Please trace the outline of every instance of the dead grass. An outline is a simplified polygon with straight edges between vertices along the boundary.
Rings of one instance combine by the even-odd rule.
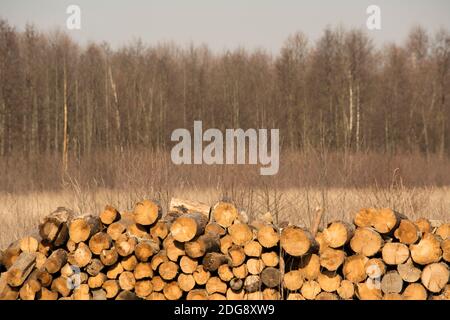
[[[270,211],[281,221],[289,221],[296,224],[302,224],[309,226],[314,212],[317,207],[325,208],[325,218],[322,225],[332,220],[340,219],[349,220],[357,210],[363,207],[390,207],[407,215],[411,218],[425,217],[435,219],[450,220],[450,187],[407,188],[394,185],[390,188],[364,188],[360,189],[342,188],[319,189],[315,188],[288,188],[284,189],[268,188],[229,188],[225,191],[219,188],[197,189],[182,188],[164,192],[152,190],[138,189],[131,191],[104,189],[85,189],[73,184],[72,189],[58,192],[48,192],[20,194],[0,194],[0,248],[3,248],[15,240],[26,235],[36,235],[39,219],[60,206],[71,208],[80,213],[99,213],[106,204],[111,204],[122,210],[131,210],[135,202],[147,198],[157,199],[167,208],[170,197],[174,196],[182,198],[193,199],[211,204],[224,197],[233,201],[251,216],[255,216]]]

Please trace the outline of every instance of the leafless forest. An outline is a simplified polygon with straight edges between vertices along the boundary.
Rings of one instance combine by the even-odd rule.
[[[432,33],[420,27],[413,28],[403,43],[376,46],[365,30],[331,27],[324,30],[319,40],[313,42],[301,32],[288,36],[280,52],[273,54],[263,49],[249,51],[244,48],[216,53],[206,46],[182,46],[172,43],[149,45],[137,40],[124,47],[112,48],[106,43],[93,43],[81,47],[62,31],[42,32],[31,25],[21,32],[4,20],[0,20],[0,189],[3,199],[2,217],[9,225],[12,216],[27,211],[34,216],[44,214],[50,198],[53,206],[70,205],[85,210],[97,210],[101,198],[127,207],[137,196],[150,195],[163,200],[178,192],[199,194],[207,189],[211,197],[242,197],[240,204],[250,210],[255,209],[252,201],[263,205],[261,210],[282,210],[283,194],[304,201],[287,213],[301,215],[319,205],[343,214],[354,202],[398,206],[415,214],[432,215],[449,215],[450,203],[442,194],[450,182],[450,32],[445,29]],[[260,177],[256,168],[245,166],[175,166],[170,161],[170,133],[177,128],[192,128],[193,120],[202,120],[205,128],[279,128],[281,141],[280,173],[272,177]],[[25,194],[31,206],[27,207],[17,200]],[[24,221],[21,226],[26,229],[34,223]],[[344,207],[331,202],[337,197]],[[94,207],[84,207],[85,201]],[[334,194],[329,200],[327,191]]]

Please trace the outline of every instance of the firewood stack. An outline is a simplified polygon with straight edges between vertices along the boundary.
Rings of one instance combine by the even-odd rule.
[[[0,252],[0,299],[45,300],[103,300],[107,299],[126,300],[135,299],[158,300],[164,299],[211,300],[274,300],[401,299],[411,300],[450,299],[449,271],[450,251],[450,224],[424,219],[413,221],[390,209],[363,209],[356,214],[353,223],[334,221],[322,230],[318,230],[321,212],[310,230],[292,225],[277,227],[268,214],[252,222],[230,202],[220,202],[211,207],[202,203],[173,199],[165,216],[157,202],[147,200],[137,203],[133,212],[121,212],[108,205],[101,214],[77,216],[69,210],[60,208],[42,220],[39,227],[40,239],[27,237],[13,243],[7,249]]]

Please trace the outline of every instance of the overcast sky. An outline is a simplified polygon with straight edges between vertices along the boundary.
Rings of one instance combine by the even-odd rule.
[[[214,50],[244,46],[250,49],[260,47],[276,52],[288,35],[300,30],[306,33],[312,41],[319,37],[327,25],[335,26],[341,24],[347,27],[365,27],[367,18],[366,9],[371,4],[378,5],[381,9],[382,27],[381,31],[368,31],[378,45],[388,41],[403,41],[412,25],[420,24],[432,32],[441,27],[450,28],[450,1],[446,0],[339,0],[319,0],[311,1],[289,0],[132,0],[125,1],[108,0],[0,0],[0,16],[22,30],[27,22],[34,24],[42,30],[50,30],[57,27],[65,29],[67,16],[66,9],[69,4],[78,4],[81,9],[81,30],[67,30],[74,38],[83,44],[89,41],[106,41],[117,47],[139,37],[146,43],[151,44],[160,41],[173,41],[182,45],[192,42],[196,44],[206,43]]]

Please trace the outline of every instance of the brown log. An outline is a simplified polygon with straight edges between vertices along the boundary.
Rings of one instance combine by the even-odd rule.
[[[353,225],[346,222],[341,221],[337,221],[329,224],[327,228],[323,231],[323,235],[328,245],[332,248],[338,248],[343,246],[348,243],[353,236],[355,230],[354,229]]]
[[[146,300],[167,300],[164,295],[164,294],[160,292],[155,292],[155,291],[150,294],[150,295],[146,297]]]
[[[408,248],[405,244],[401,243],[386,243],[383,248],[382,251],[382,257],[384,262],[389,265],[397,265],[405,263],[408,259],[410,255],[409,249]]]
[[[400,293],[402,291],[403,287],[403,281],[401,277],[397,271],[393,270],[394,271],[388,271],[383,277],[381,281],[381,290],[386,294],[396,293]]]
[[[117,262],[117,263],[109,267],[106,274],[108,279],[117,279],[124,270],[120,262]]]
[[[244,279],[248,276],[248,272],[247,265],[245,264],[241,264],[241,265],[237,267],[233,267],[232,270],[235,277],[239,279]]]
[[[386,272],[386,266],[382,259],[376,258],[371,258],[366,262],[365,267],[365,271],[367,275],[370,279],[381,279],[381,278]]]
[[[103,283],[102,288],[105,290],[106,294],[106,298],[111,299],[116,297],[119,292],[120,288],[119,284],[117,280],[107,280]]]
[[[425,218],[419,218],[414,222],[417,227],[422,235],[426,233],[430,233],[432,231],[431,224],[429,220]]]
[[[118,255],[117,251],[115,247],[112,248],[108,250],[102,250],[102,251],[100,255],[100,259],[103,265],[108,266],[110,266],[114,264],[118,261]]]
[[[152,257],[151,262],[152,269],[155,271],[158,270],[159,267],[162,263],[170,261],[169,260],[167,256],[165,250],[161,250],[161,251]]]
[[[168,257],[170,261],[177,262],[178,262],[179,258],[185,255],[186,254],[184,248],[184,243],[180,243],[180,242],[175,241],[167,245],[167,247],[165,249],[167,256]]]
[[[450,223],[445,223],[438,227],[435,233],[437,235],[441,237],[443,241],[450,238]]]
[[[129,237],[125,235],[123,235],[117,239],[114,245],[116,249],[119,256],[124,257],[131,255],[134,251],[137,244],[137,240],[133,237]]]
[[[100,215],[100,219],[103,224],[105,225],[109,225],[120,219],[120,215],[118,211],[113,207],[109,205],[106,205],[104,209]]]
[[[443,259],[447,262],[450,262],[450,238],[447,239],[441,242],[441,246],[443,254],[442,255]]]
[[[245,290],[233,290],[232,288],[228,288],[227,290],[226,297],[227,300],[244,300],[245,294]]]
[[[382,293],[381,289],[376,286],[374,286],[372,282],[367,281],[367,282],[358,283],[356,286],[356,296],[361,300],[381,300],[382,298]]]
[[[63,249],[59,249],[55,251],[54,251],[46,261],[44,265],[44,268],[51,274],[53,274],[60,271],[60,270],[66,263],[68,259],[68,257],[67,252]]]
[[[140,280],[150,278],[152,278],[154,274],[153,270],[150,263],[147,263],[141,262],[137,264],[133,271],[134,276],[136,280]]]
[[[216,252],[220,250],[220,240],[219,235],[211,232],[210,232],[203,235],[199,236],[196,240],[185,243],[185,250],[187,255],[192,258],[198,258],[202,257],[207,253],[212,252]]]
[[[220,236],[220,237],[225,235],[226,234],[226,230],[218,224],[214,222],[211,222],[207,224],[205,228],[205,234],[210,233],[216,234],[216,235]]]
[[[288,290],[295,291],[300,290],[303,284],[303,276],[300,270],[293,270],[288,272],[283,275],[283,287]]]
[[[219,278],[223,281],[227,282],[231,281],[234,277],[234,275],[231,268],[228,264],[223,264],[221,265],[220,265],[217,271]]]
[[[39,244],[38,240],[33,237],[24,237],[26,238],[22,238],[19,242],[20,249],[22,252],[26,252],[33,253],[38,251],[38,248]]]
[[[230,249],[233,244],[233,242],[231,236],[227,234],[228,235],[223,236],[220,240],[220,249],[221,253],[226,254],[228,254],[229,247]]]
[[[51,287],[51,290],[57,292],[63,297],[67,297],[71,294],[72,290],[69,279],[63,276],[62,276],[53,280]]]
[[[246,277],[243,285],[246,292],[252,293],[253,292],[260,291],[261,289],[262,284],[261,279],[259,275],[251,275],[247,277]]]
[[[236,245],[243,246],[247,243],[252,240],[253,236],[253,233],[250,227],[246,224],[240,222],[236,222],[228,228],[228,232],[231,237],[234,244]]]
[[[195,287],[196,283],[194,278],[192,274],[186,274],[182,273],[178,276],[177,281],[178,285],[181,290],[185,292],[189,292],[190,291]]]
[[[218,293],[214,293],[208,296],[208,300],[227,300],[225,295]]]
[[[403,296],[401,294],[397,293],[387,293],[389,294],[384,294],[382,298],[382,300],[403,300]]]
[[[355,287],[354,283],[348,280],[342,280],[340,284],[340,286],[337,290],[338,295],[343,299],[347,300],[353,298],[355,293]]]
[[[58,293],[56,292],[54,292],[44,287],[42,287],[40,291],[39,293],[38,291],[37,298],[39,300],[51,300],[53,301],[58,299]]]
[[[162,279],[167,280],[171,280],[175,279],[178,274],[179,268],[179,266],[175,263],[171,261],[166,261],[168,262],[164,262],[159,266],[158,271]]]
[[[261,259],[266,267],[274,267],[278,266],[279,262],[279,255],[277,252],[271,251],[270,252],[266,252],[261,254]],[[245,249],[244,250],[245,252]]]
[[[172,282],[166,284],[163,290],[163,293],[166,299],[169,300],[179,300],[182,296],[183,292],[179,287],[176,281],[172,281]]]
[[[161,217],[162,210],[159,204],[158,204],[153,201],[147,200],[143,200],[145,201],[138,202],[135,207],[133,213],[135,222],[141,225],[146,225],[144,226],[152,225],[157,219]]]
[[[22,252],[19,257],[14,263],[7,271],[8,276],[7,277],[7,282],[9,286],[13,287],[17,287],[21,286],[33,270],[34,266],[35,266],[36,254],[27,252]]]
[[[97,289],[102,287],[103,283],[107,280],[107,276],[103,273],[99,272],[97,275],[89,277],[88,280],[88,286],[92,289]],[[128,274],[128,272],[123,272],[119,277],[119,285],[121,281],[120,282],[121,277],[126,277]]]
[[[11,244],[8,247],[3,253],[2,258],[2,265],[4,265],[6,269],[9,269],[19,257],[22,251],[21,252],[20,245],[20,241],[16,241]]]
[[[358,228],[355,232],[353,237],[350,242],[350,246],[353,251],[358,254],[361,254],[367,257],[370,257],[378,253],[381,249],[383,245],[383,240],[379,233],[373,229],[369,228]]]
[[[287,300],[305,300],[305,298],[299,293],[290,292],[289,294],[288,292]]]
[[[253,240],[249,242],[245,244],[244,249],[244,253],[249,257],[255,257],[257,258],[261,256],[262,252],[262,245],[257,241],[256,241]]]
[[[249,258],[246,263],[248,272],[252,275],[258,275],[262,272],[265,267],[265,266],[264,262],[260,259],[254,258]]]
[[[134,270],[138,263],[138,261],[135,255],[129,255],[131,256],[124,257],[121,262],[122,266],[123,267],[125,271],[134,271]]]
[[[406,244],[412,244],[416,243],[421,235],[421,233],[419,229],[416,224],[409,220],[403,219],[400,223],[398,227],[395,231],[394,234],[395,238],[399,240],[401,243]]]
[[[66,242],[69,237],[68,227],[68,223],[74,214],[72,211],[62,207],[60,207],[49,215],[41,219],[39,226],[39,233],[42,239],[49,242],[56,246],[61,246],[66,243]]]
[[[112,244],[112,238],[106,233],[102,232],[98,232],[91,237],[89,241],[89,247],[92,253],[96,255],[100,255],[103,250],[107,250],[111,248]]]
[[[238,211],[234,205],[230,203],[224,202],[218,202],[212,209],[212,214],[213,220],[221,226],[225,228],[226,228],[230,227],[237,218],[238,216]]]
[[[301,293],[304,298],[308,300],[314,300],[321,291],[320,285],[315,281],[313,281],[315,280],[305,281],[301,289]]]
[[[214,252],[210,252],[205,255],[202,261],[203,267],[204,269],[208,271],[213,272],[217,271],[220,266],[224,264],[228,264],[230,259],[226,256],[220,253]]]
[[[121,289],[130,291],[134,289],[136,283],[136,279],[134,277],[133,273],[128,271],[123,271],[119,276],[118,282]]]
[[[121,292],[116,296],[115,300],[139,300],[139,299],[134,292],[131,292],[126,290]]]
[[[105,290],[101,288],[97,289],[91,290],[92,296],[92,300],[107,300],[107,294]]]
[[[99,216],[87,215],[83,215],[76,218],[71,221],[69,227],[69,235],[70,239],[76,243],[78,243],[86,241],[92,236],[96,233],[100,231],[102,226]]]
[[[429,233],[423,235],[422,239],[420,240],[418,244],[414,244],[410,246],[411,256],[414,262],[421,265],[425,265],[437,262],[441,259],[442,255],[441,245],[440,242],[441,242],[439,238],[433,234]]]
[[[280,300],[281,296],[279,291],[275,288],[265,288],[262,293],[262,299],[265,300]]]
[[[434,293],[437,293],[444,289],[447,284],[449,280],[450,275],[449,268],[445,263],[433,263],[428,265],[423,269],[421,277],[421,281],[424,286],[430,291]]]
[[[320,265],[330,271],[335,271],[344,263],[345,259],[346,256],[344,251],[342,250],[330,248],[325,248],[321,251],[320,256]]]
[[[365,208],[367,209],[362,209],[358,212],[355,215],[354,220],[354,224],[358,227],[363,228],[372,226],[373,216],[375,215],[377,210],[372,208]]]
[[[425,288],[422,284],[418,283],[410,283],[405,289],[402,295],[404,300],[427,300],[428,295],[427,292]]]
[[[49,287],[51,284],[53,280],[53,276],[45,270],[42,268],[40,269],[39,269],[36,275],[36,278],[40,283],[42,287]]]
[[[127,226],[127,225],[124,220],[120,220],[120,221],[115,222],[108,226],[106,233],[115,241],[126,232]],[[131,225],[131,220],[130,223]]]
[[[141,281],[136,281],[135,288],[134,286],[134,291],[137,296],[141,298],[145,298],[151,294],[153,290],[153,288],[152,284],[150,280],[139,280]]]
[[[170,227],[171,223],[167,221],[163,220],[158,220],[150,229],[150,234],[152,238],[164,240],[168,235],[170,231]]]
[[[151,235],[147,232],[147,226],[140,225],[135,223],[129,225],[126,232],[130,237],[134,237],[138,240],[152,239]]]
[[[321,252],[325,249],[329,247],[328,243],[327,242],[323,233],[323,232],[317,232],[315,238],[315,239],[319,246],[319,252]]]
[[[36,279],[36,275],[38,270],[34,270],[20,288],[19,292],[19,296],[21,300],[35,300],[37,293],[41,290],[41,286],[40,282]]]
[[[73,290],[73,296],[72,294],[73,300],[89,300],[91,299],[90,290],[89,286],[86,284],[81,284],[81,285]]]
[[[154,276],[151,280],[154,292],[158,292],[162,291],[166,284],[166,281],[161,278],[160,276]]]
[[[362,255],[356,255],[347,257],[344,263],[343,270],[343,274],[346,279],[356,284],[362,282],[366,279],[367,275],[365,269],[365,264],[369,259]]]
[[[138,260],[142,262],[147,262],[150,257],[154,255],[160,251],[160,247],[158,242],[154,240],[143,240],[139,241],[135,248],[135,254]]]
[[[230,287],[233,291],[238,291],[242,289],[243,287],[244,281],[241,279],[237,278],[233,278],[229,283]]]
[[[321,292],[316,296],[315,300],[339,300],[338,296],[334,293],[326,292]]]
[[[207,217],[209,218],[211,207],[207,204],[195,201],[192,201],[175,198],[171,198],[171,200],[169,206],[169,212],[176,212],[180,214],[195,213],[201,213]]]
[[[283,249],[290,255],[296,257],[302,256],[316,251],[318,250],[318,244],[310,232],[304,229],[298,227],[292,226],[283,229],[281,233],[280,242]]]
[[[422,272],[419,268],[415,267],[413,263],[411,258],[409,258],[406,262],[397,266],[397,270],[403,281],[411,283],[414,282],[418,281],[421,277]]]
[[[267,225],[258,229],[257,236],[258,242],[265,248],[272,248],[278,245],[280,238],[279,232],[271,225]]]
[[[215,276],[209,278],[205,286],[206,292],[210,295],[214,293],[217,293],[226,294],[227,288],[227,287],[226,283],[222,281],[219,277],[215,277]]]
[[[83,242],[79,243],[76,250],[68,255],[68,260],[70,264],[75,265],[81,268],[86,266],[90,262],[92,257],[92,253],[87,245]]]
[[[179,263],[181,271],[186,274],[192,274],[196,269],[198,265],[198,261],[195,259],[193,259],[188,256],[182,256]]]
[[[328,292],[335,292],[340,286],[342,279],[340,275],[338,273],[324,270],[320,273],[317,279],[317,283],[321,286],[321,290]]]
[[[237,245],[233,245],[228,251],[228,254],[231,260],[231,263],[233,267],[235,267],[239,266],[245,262],[246,256],[243,247]]]
[[[261,280],[264,285],[270,288],[273,288],[278,286],[281,284],[282,278],[280,271],[281,270],[271,267],[266,267],[261,273]]]
[[[320,259],[318,255],[314,254],[312,254],[301,258],[299,265],[299,269],[303,275],[304,279],[311,280],[316,280],[320,272]]]
[[[196,289],[191,291],[187,294],[186,300],[208,300],[208,296],[205,289]]]
[[[170,228],[170,233],[174,239],[180,242],[186,242],[191,241],[195,237],[200,235],[204,233],[204,230],[208,222],[208,218],[204,215],[200,213],[189,213],[178,218],[173,222]]]

